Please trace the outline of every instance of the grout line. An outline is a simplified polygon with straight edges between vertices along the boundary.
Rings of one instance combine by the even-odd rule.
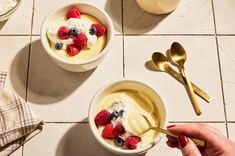
[[[225,103],[225,96],[224,91],[223,80],[222,71],[220,59],[220,54],[218,41],[217,30],[216,24],[215,13],[214,4],[213,0],[211,0],[213,13],[213,18],[215,31],[215,35],[216,45],[218,60],[219,68],[220,75],[221,87],[223,102],[224,112],[225,120],[225,124],[226,128],[227,138],[229,138],[228,123],[227,117],[227,113]]]
[[[88,124],[90,122],[86,121],[88,122],[82,121],[80,122],[43,122],[46,124],[73,124],[71,123],[76,124]]]
[[[32,39],[32,32],[33,26],[34,12],[34,8],[35,0],[33,0],[32,9],[31,25],[30,36],[29,34],[30,38],[29,49],[28,58],[27,71],[26,75],[27,73],[26,82],[26,93],[25,100],[27,103],[28,91],[28,87],[29,75],[30,61],[31,47],[32,43],[31,45]],[[22,146],[22,156],[24,155],[24,143]]]
[[[122,35],[127,36],[214,36],[214,34],[127,34],[117,33],[113,35],[116,36],[124,36]],[[40,34],[31,34],[33,35],[27,34],[4,34],[0,35],[1,36],[40,36]],[[235,34],[232,33],[228,34],[218,34],[217,32],[217,36],[235,36]]]
[[[125,36],[214,36],[214,34],[125,34]]]
[[[122,44],[123,48],[122,46],[123,54],[123,77],[124,79],[126,75],[125,74],[125,43],[124,38],[125,40],[124,27],[124,16],[123,12],[124,8],[124,3],[123,5],[124,1],[122,0],[121,1],[121,13],[122,23],[121,21],[122,25]]]
[[[224,121],[167,121],[170,123],[227,123]]]

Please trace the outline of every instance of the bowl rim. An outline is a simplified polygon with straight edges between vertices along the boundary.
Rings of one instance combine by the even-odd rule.
[[[23,0],[17,0],[17,3],[13,8],[2,14],[0,14],[0,18],[5,16],[9,14],[15,10],[17,7],[18,9],[18,7]]]
[[[66,64],[75,65],[85,65],[94,62],[105,55],[110,47],[113,39],[114,33],[114,28],[113,23],[110,17],[104,10],[99,7],[96,6],[89,3],[72,2],[68,2],[63,4],[58,7],[55,8],[48,13],[44,20],[42,24],[40,33],[40,37],[42,44],[42,45],[49,56],[50,56],[58,61]],[[47,27],[45,25],[46,21],[48,18],[50,16],[54,14],[58,11],[64,8],[72,6],[72,5],[77,6],[86,6],[91,7],[97,10],[102,13],[104,17],[105,17],[110,28],[110,36],[108,41],[105,46],[98,55],[87,61],[81,62],[72,61],[66,60],[60,57],[54,53],[51,49],[51,48],[46,46],[46,43],[48,43],[48,40],[46,35],[46,31]],[[92,15],[93,16],[99,20],[96,16]]]
[[[114,81],[107,84],[101,87],[94,95],[90,103],[89,109],[88,112],[88,116],[89,126],[91,130],[93,135],[97,140],[100,144],[101,144],[107,149],[108,149],[113,152],[121,154],[138,154],[143,153],[147,151],[157,144],[157,143],[161,141],[163,134],[160,133],[158,137],[156,137],[156,140],[155,140],[153,145],[151,144],[147,146],[147,145],[141,148],[132,150],[125,149],[121,149],[114,147],[106,142],[99,134],[97,130],[97,128],[92,117],[93,117],[93,112],[90,111],[96,106],[94,100],[102,94],[106,89],[115,84],[126,82],[136,83],[144,86],[148,88],[151,92],[159,97],[162,102],[162,103],[164,110],[165,119],[163,123],[163,127],[165,127],[168,121],[167,116],[167,107],[164,101],[158,92],[154,89],[147,83],[142,81],[131,79],[122,79],[120,80]]]

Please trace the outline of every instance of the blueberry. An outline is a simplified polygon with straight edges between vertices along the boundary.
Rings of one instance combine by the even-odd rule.
[[[90,34],[92,35],[96,35],[97,33],[97,29],[95,27],[91,27],[89,31]]]
[[[72,27],[69,32],[71,34],[69,35],[76,36],[78,33],[78,29],[76,27]]]
[[[55,49],[60,50],[62,49],[63,45],[64,44],[59,42],[55,44]]]
[[[117,111],[113,111],[115,112],[111,112],[113,113],[111,114],[113,118],[118,118],[119,114],[119,112]]]
[[[124,110],[120,110],[119,112],[119,116],[122,117],[124,112]]]
[[[124,141],[119,137],[117,137],[114,141],[115,145],[119,147],[122,147],[124,143]]]

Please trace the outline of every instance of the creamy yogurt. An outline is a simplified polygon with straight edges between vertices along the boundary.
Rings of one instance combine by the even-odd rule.
[[[106,42],[106,33],[102,36],[98,37],[96,35],[92,35],[88,32],[90,28],[93,23],[100,23],[97,19],[90,15],[85,14],[81,14],[81,19],[73,18],[68,19],[62,18],[57,21],[56,21],[49,26],[47,30],[47,37],[50,43],[51,48],[57,55],[66,60],[76,62],[84,62],[89,60],[98,55],[102,50],[105,46]],[[67,26],[70,30],[70,28],[75,27],[77,28],[79,32],[83,32],[86,35],[87,39],[87,46],[80,51],[78,55],[72,57],[67,54],[66,49],[67,45],[74,43],[72,38],[66,39],[60,39],[57,34],[58,31],[61,26]],[[55,44],[60,42],[64,44],[61,50],[59,50],[55,49]]]
[[[148,97],[143,94],[133,90],[125,90],[121,91],[118,91],[107,95],[103,98],[98,106],[97,111],[97,113],[102,110],[105,109],[109,110],[110,112],[123,110],[124,111],[123,115],[118,117],[118,118],[111,121],[114,126],[118,123],[121,123],[125,129],[126,133],[125,133],[121,136],[120,137],[124,140],[129,136],[135,135],[141,137],[141,141],[142,142],[138,143],[137,148],[140,148],[155,141],[156,138],[158,134],[156,131],[152,130],[147,131],[149,128],[149,126],[145,119],[144,119],[142,115],[146,116],[150,122],[152,126],[157,126],[160,122],[159,116],[158,115],[158,111],[156,107],[151,101]],[[105,127],[102,126],[98,127],[100,133],[101,135],[102,130]],[[107,142],[115,146],[111,140],[106,139]]]
[[[0,15],[7,13],[9,11],[17,5],[17,0],[0,0]]]

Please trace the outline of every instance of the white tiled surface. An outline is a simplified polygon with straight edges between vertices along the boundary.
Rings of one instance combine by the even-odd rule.
[[[123,78],[140,80],[152,86],[163,98],[168,108],[167,116],[171,123],[194,122],[206,122],[218,128],[226,135],[226,128],[228,128],[230,138],[235,139],[234,128],[234,109],[235,74],[234,63],[235,57],[234,53],[235,49],[234,21],[229,18],[233,15],[235,8],[233,0],[191,0],[182,0],[177,10],[168,15],[157,16],[144,12],[135,4],[135,0],[96,0],[80,1],[94,4],[106,10],[111,17],[115,25],[116,35],[112,47],[102,63],[94,70],[84,73],[73,73],[62,70],[47,56],[40,43],[40,26],[47,13],[52,9],[68,1],[64,0],[24,0],[21,6],[9,20],[0,24],[0,70],[8,70],[10,77],[7,83],[21,96],[26,99],[34,111],[46,122],[42,132],[11,155],[20,156],[42,155],[51,156],[56,155],[60,156],[69,155],[100,155],[104,156],[113,155],[100,146],[90,132],[87,120],[88,106],[93,95],[103,84]],[[151,59],[151,55],[155,50],[165,53],[173,41],[177,41],[183,44],[188,54],[186,65],[187,70],[192,81],[213,96],[213,101],[209,104],[198,98],[203,114],[199,117],[195,116],[184,87],[167,74],[147,69],[147,62]],[[145,155],[150,156],[181,155],[178,150],[168,148],[165,143],[165,138]],[[216,33],[214,19],[216,23]]]
[[[235,98],[233,92],[234,94],[235,86],[235,43],[235,37],[233,36],[220,36],[218,39],[218,45],[219,47],[221,64],[223,81],[224,91],[226,108],[227,112],[227,117],[229,121],[235,121],[235,112],[234,114],[235,107],[234,102],[235,104]]]
[[[235,123],[230,123],[228,124],[229,138],[235,140]]]
[[[124,28],[125,34],[141,34],[145,33],[150,34],[214,34],[213,18],[211,0],[182,0],[179,5],[177,9],[169,15],[156,16],[145,12],[136,4],[135,0],[124,0]]]
[[[214,1],[214,5],[216,21],[217,33],[222,34],[235,34],[235,20],[231,20],[230,16],[231,17],[234,16],[235,12],[234,5],[235,7],[235,1],[233,0],[212,0]]]

